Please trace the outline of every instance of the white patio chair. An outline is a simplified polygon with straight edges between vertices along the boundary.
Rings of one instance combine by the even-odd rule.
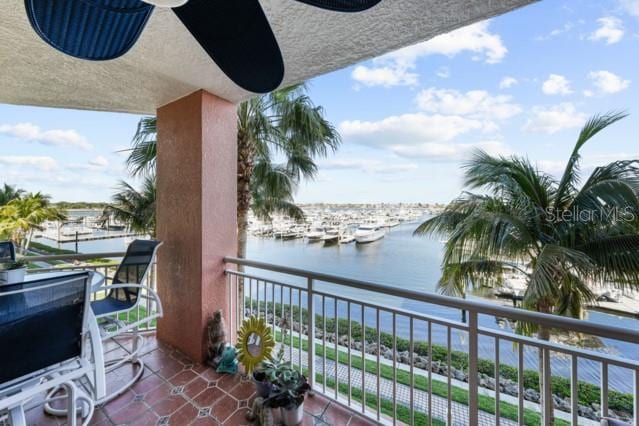
[[[139,351],[142,347],[143,337],[138,332],[139,327],[160,318],[163,314],[161,302],[155,290],[144,284],[151,268],[158,249],[163,243],[156,240],[135,240],[129,246],[125,255],[117,269],[111,284],[101,285],[92,289],[95,296],[103,293],[104,297],[92,302],[91,306],[101,328],[103,341],[121,336],[128,332],[132,332],[132,346],[129,354],[123,357],[109,360],[104,363],[104,375],[114,370],[126,363],[131,363],[138,366],[136,373],[125,385],[106,396],[106,383],[98,382],[97,387],[96,403],[104,403],[118,396],[134,384],[143,375],[144,365],[139,356]],[[149,302],[142,306],[142,301]],[[155,306],[154,310],[148,309]]]
[[[0,353],[0,421],[4,417],[12,426],[26,426],[25,411],[56,399],[66,399],[66,413],[78,413],[78,407],[84,419],[83,424],[88,424],[93,414],[94,406],[91,398],[73,382],[83,379],[86,383],[94,380],[94,370],[85,350],[84,339],[88,335],[91,323],[95,323],[90,307],[90,290],[91,274],[87,271],[58,277],[41,279],[17,284],[0,285],[0,339],[2,343]],[[33,397],[44,395],[47,391],[61,387],[66,389],[66,395],[41,400]],[[77,422],[76,415],[71,415],[67,424],[75,426]]]

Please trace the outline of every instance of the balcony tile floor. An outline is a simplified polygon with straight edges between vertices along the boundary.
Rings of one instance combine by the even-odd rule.
[[[245,416],[254,397],[254,384],[248,379],[240,375],[222,375],[203,365],[191,362],[188,358],[176,350],[157,341],[154,334],[146,334],[142,358],[146,366],[143,376],[131,389],[102,407],[98,407],[90,424],[102,426],[127,425],[131,426],[182,425],[250,425]],[[342,426],[376,424],[319,395],[306,398],[303,425],[331,425]],[[64,425],[67,420],[46,415],[40,406],[27,412],[27,425]],[[107,381],[110,387],[114,389],[126,381],[134,371],[128,364],[109,374]],[[127,346],[127,340],[106,342],[107,359],[121,355]]]

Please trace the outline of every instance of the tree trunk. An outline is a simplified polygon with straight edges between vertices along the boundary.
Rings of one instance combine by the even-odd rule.
[[[554,425],[554,401],[545,401],[544,398],[544,363],[543,351],[540,349],[538,352],[538,358],[539,372],[538,377],[540,400],[540,407],[542,407],[542,414],[543,412],[543,408],[545,403],[551,404],[551,417],[548,421],[547,425]],[[543,326],[539,326],[537,334],[538,339],[546,341],[550,341],[551,332],[550,328]],[[551,313],[550,307],[546,304],[540,301],[537,306],[537,311],[544,313]],[[550,384],[551,396],[552,394],[552,380]]]
[[[24,254],[26,255],[30,246],[34,232],[34,230],[30,228],[28,238],[27,237],[26,242],[24,250]]]
[[[240,130],[238,133],[238,148],[237,203],[238,244],[238,251],[237,256],[240,258],[246,258],[246,249],[248,225],[248,217],[251,201],[250,183],[253,171],[254,163],[254,145],[250,139]]]
[[[237,144],[238,148],[237,181],[237,206],[238,248],[237,257],[242,258],[246,258],[247,237],[248,229],[248,217],[251,201],[250,183],[253,171],[254,161],[254,144],[241,129],[238,132]],[[237,286],[238,304],[237,320],[238,327],[244,316],[245,297],[244,292],[244,280],[238,276]],[[238,264],[238,271],[244,272],[244,267]]]

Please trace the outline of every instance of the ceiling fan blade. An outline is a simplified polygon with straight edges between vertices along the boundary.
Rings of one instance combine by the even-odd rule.
[[[54,0],[25,0],[26,12],[33,29],[47,43],[59,51],[81,59],[101,61],[113,59],[123,55],[134,45],[145,26],[154,8],[153,6],[140,0]]]
[[[185,5],[172,9],[176,15],[213,60],[227,76],[239,86],[251,92],[265,93],[276,89],[282,81],[284,73],[283,59],[278,45],[269,23],[260,5],[258,0],[190,0]]]
[[[341,12],[360,12],[368,9],[378,4],[382,0],[295,0],[300,2],[324,9]]]

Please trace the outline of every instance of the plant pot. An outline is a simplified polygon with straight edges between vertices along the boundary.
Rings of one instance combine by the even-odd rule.
[[[24,281],[25,276],[26,272],[26,268],[20,268],[16,269],[0,271],[0,284],[7,284],[20,283]]]
[[[287,408],[281,407],[280,410],[281,420],[285,426],[294,426],[298,425],[302,422],[304,413],[304,405],[303,403],[296,407]]]
[[[252,375],[254,383],[255,383],[256,393],[258,397],[268,398],[272,389],[272,385],[270,381],[266,380],[263,374],[256,374],[255,371]]]

